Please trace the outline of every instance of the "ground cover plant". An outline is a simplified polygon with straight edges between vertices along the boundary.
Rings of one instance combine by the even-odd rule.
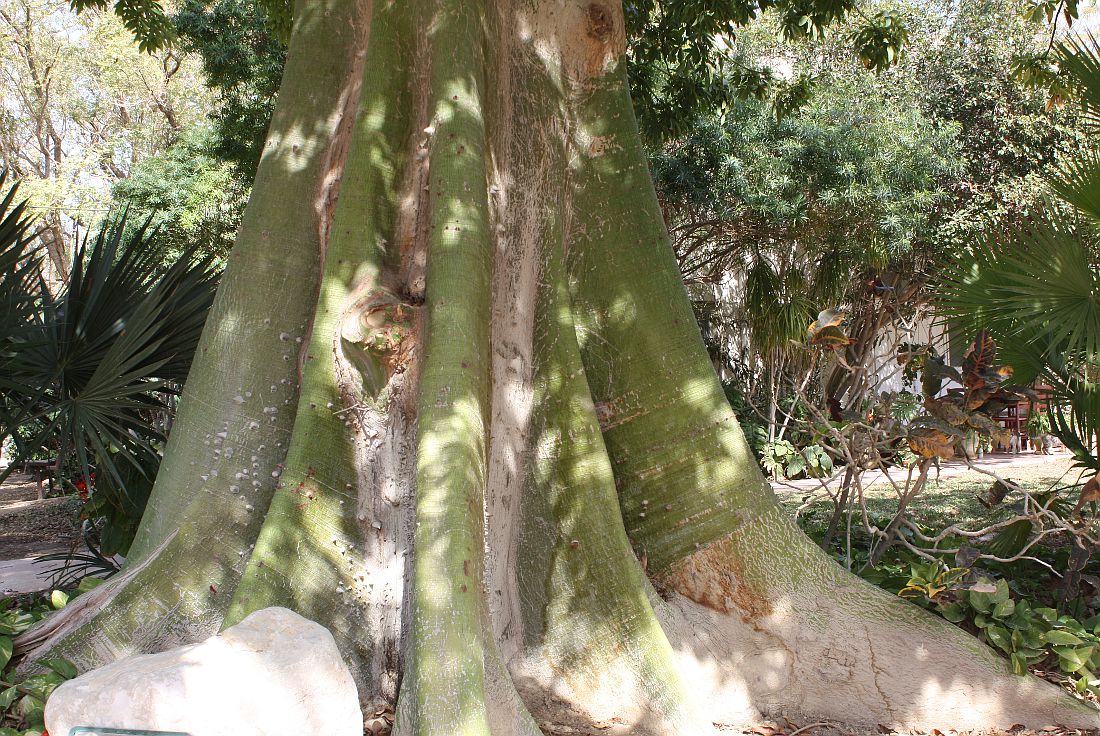
[[[910,599],[972,632],[1003,653],[1017,672],[1033,671],[1093,701],[1100,685],[1100,639],[1100,557],[1093,548],[1085,558],[1074,561],[1075,537],[1067,533],[1052,535],[1030,549],[1026,557],[1008,562],[978,558],[978,552],[995,548],[1003,539],[995,530],[976,537],[947,536],[940,540],[946,553],[919,555],[903,547],[891,549],[875,566],[867,565],[874,536],[858,525],[849,544],[839,537],[828,549],[836,558],[886,590]],[[987,501],[993,478],[972,470],[957,476],[931,480],[909,514],[914,530],[929,535],[951,527],[970,532],[1014,520],[1023,504],[1022,493],[1011,494],[991,509]],[[1081,491],[1080,471],[1065,453],[1048,461],[1023,463],[1011,469],[1019,488],[1036,497],[1047,497],[1050,506],[1069,516]],[[789,489],[780,492],[784,506],[813,538],[823,542],[833,509],[822,493]],[[873,523],[883,526],[898,513],[897,497],[888,483],[863,487],[864,504]],[[1094,515],[1086,512],[1077,522],[1087,539],[1095,538],[1100,526]]]
[[[93,588],[95,583],[91,581],[70,593],[57,589],[44,596],[34,595],[0,599],[0,736],[42,736],[45,731],[44,718],[45,703],[54,689],[66,680],[76,676],[77,670],[71,663],[55,658],[44,662],[44,671],[30,675],[19,675],[10,662],[13,648],[12,637],[23,632],[55,610],[59,610],[67,604],[71,596]]]

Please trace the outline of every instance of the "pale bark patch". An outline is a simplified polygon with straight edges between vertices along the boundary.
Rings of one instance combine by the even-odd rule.
[[[707,547],[676,563],[666,572],[658,577],[663,587],[670,587],[689,599],[721,613],[736,614],[748,625],[774,613],[767,591],[758,588],[744,578],[738,557],[730,553],[727,540],[723,540]]]
[[[583,87],[602,77],[611,70],[625,51],[625,29],[618,5],[598,0],[591,2],[572,0],[552,0],[529,3],[535,7],[518,11],[520,38],[532,42],[536,51],[547,67],[562,74],[566,83]]]

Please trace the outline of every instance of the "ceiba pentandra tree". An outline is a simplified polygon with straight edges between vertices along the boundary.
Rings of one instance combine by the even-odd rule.
[[[329,627],[354,673],[364,705],[396,704],[399,733],[538,734],[540,722],[582,726],[610,719],[637,733],[695,733],[772,714],[918,727],[1099,724],[1095,711],[1034,677],[1017,677],[990,648],[953,626],[858,579],[828,559],[783,512],[758,468],[710,365],[674,262],[637,133],[623,69],[624,25],[617,0],[298,0],[278,105],[244,221],[191,372],[151,500],[124,571],[19,640],[29,662],[50,652],[88,669],[125,655],[193,642],[265,606],[284,605]]]

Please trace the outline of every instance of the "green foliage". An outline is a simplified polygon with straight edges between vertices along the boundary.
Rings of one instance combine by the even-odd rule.
[[[1019,228],[979,241],[944,273],[945,289],[942,308],[952,323],[966,328],[982,324],[1002,342],[1006,357],[1020,370],[1025,381],[1042,374],[1051,359],[1057,359],[1068,368],[1100,359],[1100,307],[1094,298],[1100,289],[1100,270],[1091,252],[1092,233],[1085,223],[1068,220],[1054,211],[1025,220]]]
[[[902,49],[907,45],[909,34],[902,16],[895,11],[883,11],[868,20],[865,25],[858,27],[852,35],[852,45],[858,56],[867,68],[875,70],[885,70],[895,63]]]
[[[857,23],[845,37],[851,49],[867,68],[884,69],[898,59],[908,36],[902,16],[892,12],[858,13],[854,0],[691,0],[672,2],[660,0],[632,0],[624,4],[628,41],[628,66],[634,103],[644,133],[654,140],[682,135],[701,112],[724,113],[740,100],[764,98],[774,87],[774,74],[767,66],[750,61],[736,46],[741,29],[752,23],[768,22],[785,42],[821,41],[831,28],[855,19]],[[790,110],[792,88],[779,88],[776,110]]]
[[[832,458],[823,446],[815,444],[804,447],[800,450],[787,440],[777,440],[763,445],[760,455],[760,462],[765,471],[776,478],[823,477],[832,473],[834,465]]]
[[[1026,382],[1038,377],[1053,387],[1052,429],[1083,466],[1100,472],[1100,461],[1089,448],[1100,434],[1100,389],[1096,383],[1100,366],[1100,306],[1095,295],[1100,292],[1100,263],[1097,259],[1096,205],[1100,202],[1100,160],[1094,150],[1070,158],[1049,176],[1050,187],[1064,202],[1046,201],[1042,209],[1010,228],[979,239],[943,275],[942,311],[954,325],[984,327],[997,337]],[[1089,116],[1095,117],[1100,109],[1100,98],[1094,100],[1090,89],[1100,90],[1100,47],[1094,42],[1063,45],[1057,51],[1066,72],[1080,91]]]
[[[115,13],[138,42],[140,50],[144,52],[156,51],[167,46],[174,38],[174,28],[166,15],[159,0],[116,0],[113,7]],[[71,7],[77,12],[91,8],[106,10],[113,8],[109,0],[70,0]]]
[[[40,276],[40,265],[41,253],[33,245],[33,239],[29,233],[31,221],[26,212],[26,202],[16,202],[17,186],[10,186],[0,201],[0,321],[9,343],[0,342],[0,364],[10,355],[3,351],[15,344],[32,340],[36,325],[38,295],[42,287]],[[0,190],[7,182],[7,171],[0,171]],[[8,404],[11,398],[5,393],[0,393],[0,406]]]
[[[44,600],[36,600],[27,606],[17,606],[15,598],[2,598],[0,602],[0,636],[7,640],[7,644],[0,644],[0,672],[6,667],[11,655],[10,637],[18,635],[29,628],[50,613],[53,608]],[[6,650],[7,658],[1,656]]]
[[[775,478],[786,477],[788,464],[792,462],[799,454],[793,444],[786,440],[778,440],[766,443],[761,454],[761,464],[765,471]]]
[[[910,577],[906,583],[898,592],[898,596],[933,599],[941,593],[959,585],[966,576],[968,571],[963,568],[949,568],[937,561],[911,562],[910,571]]]
[[[800,452],[801,462],[795,462],[788,464],[787,471],[788,475],[792,477],[804,472],[809,477],[819,478],[827,476],[832,473],[834,465],[833,460],[825,448],[817,444],[805,446]]]
[[[119,479],[110,474],[101,474],[84,508],[84,515],[89,519],[102,521],[102,528],[99,533],[98,556],[127,555],[152,489],[159,465],[159,457],[146,456],[138,458],[138,463],[121,462],[117,452],[112,452],[111,463],[118,471]],[[72,555],[66,558],[66,564],[72,564]],[[104,563],[101,557],[94,562]]]
[[[211,104],[199,74],[197,59],[188,58],[170,45],[158,50],[139,50],[132,33],[115,14],[99,10],[110,7],[108,0],[77,3],[92,10],[76,15],[67,0],[3,0],[5,22],[0,24],[0,96],[6,101],[0,124],[0,160],[21,182],[21,192],[42,215],[38,228],[48,227],[56,245],[51,256],[57,264],[68,259],[75,248],[73,224],[85,231],[95,227],[112,184],[131,175],[136,164],[170,146],[178,135],[203,117]],[[154,24],[171,26],[155,0],[119,4],[147,19],[155,16]]]
[[[286,54],[285,44],[267,21],[261,8],[247,0],[183,0],[173,18],[178,35],[178,42],[183,50],[200,55],[207,84],[217,93],[217,106],[209,113],[215,128],[214,157],[233,164],[243,184],[250,183],[259,161],[269,121],[273,112]],[[198,147],[207,156],[210,149],[204,144]],[[284,17],[289,20],[289,9]]]
[[[1038,437],[1051,432],[1051,423],[1048,415],[1037,411],[1032,411],[1029,415],[1026,424],[1026,428],[1027,434],[1031,437]]]
[[[158,231],[158,243],[164,263],[172,263],[189,251],[224,260],[233,243],[245,202],[244,189],[230,165],[217,160],[215,149],[219,142],[212,130],[204,126],[185,131],[176,143],[161,154],[149,157],[139,164],[131,175],[115,184],[112,193],[114,202],[128,209],[129,235],[138,229],[140,221],[149,218],[149,227]]]
[[[133,472],[148,480],[159,461],[158,449],[164,439],[157,420],[171,410],[167,401],[185,377],[214,294],[218,272],[210,258],[194,263],[189,252],[161,274],[155,233],[143,227],[125,237],[125,217],[80,246],[67,284],[60,294],[50,294],[35,277],[34,255],[18,227],[0,227],[0,261],[8,261],[25,277],[11,278],[6,271],[0,283],[0,303],[19,318],[0,322],[0,425],[15,441],[18,452],[5,476],[24,454],[50,447],[59,457],[59,481],[72,484],[74,475],[90,486],[94,472],[102,492],[120,494],[116,507],[134,502]],[[11,192],[3,202],[10,206]]]
[[[897,99],[864,74],[825,70],[815,77],[814,86],[829,89],[829,95],[816,95],[794,110],[783,106],[778,120],[767,103],[751,100],[734,103],[724,117],[710,116],[698,120],[689,133],[651,152],[651,164],[659,197],[669,220],[685,276],[707,279],[729,267],[754,269],[760,293],[803,298],[798,317],[779,339],[799,338],[817,310],[813,302],[837,301],[863,266],[904,258],[932,239],[928,220],[945,195],[940,183],[957,172],[951,129],[939,129],[921,114],[917,101],[906,94]],[[774,284],[787,279],[801,279],[775,291]],[[794,263],[798,275],[785,273],[784,263]],[[707,244],[687,252],[701,236]]]
[[[1035,607],[1026,599],[1013,598],[1007,581],[1001,578],[995,582],[986,577],[978,577],[973,584],[963,583],[968,571],[959,568],[949,569],[938,561],[912,564],[910,579],[898,595],[917,598],[950,621],[972,627],[980,638],[1008,657],[1016,674],[1025,675],[1031,665],[1056,666],[1061,673],[1072,678],[1078,693],[1100,694],[1100,615],[1081,622],[1050,607]]]
[[[1071,86],[1073,91],[1083,106],[1088,119],[1095,127],[1100,121],[1100,57],[1097,53],[1097,39],[1090,35],[1087,41],[1081,38],[1071,38],[1055,47],[1055,61]]]
[[[1063,12],[1067,23],[1071,23],[1079,17],[1078,4],[1077,0],[1029,0],[1029,4],[1024,13],[1025,18],[1033,22],[1055,23],[1058,19],[1059,11]]]
[[[1048,96],[1020,79],[1020,60],[1026,56],[1043,58],[1048,43],[1040,25],[1021,16],[1019,4],[1010,0],[968,0],[913,22],[905,68],[912,69],[921,84],[921,107],[934,123],[955,127],[960,174],[948,188],[950,196],[939,208],[932,222],[945,253],[969,247],[973,240],[1031,213],[1042,206],[1045,189],[1040,176],[1066,148],[1073,148],[1083,133],[1079,113],[1075,108],[1050,106]],[[1031,65],[1033,73],[1040,73],[1043,62]]]
[[[15,598],[0,599],[0,684],[0,736],[36,736],[44,730],[44,708],[47,699],[56,687],[77,675],[76,668],[68,661],[58,658],[50,658],[41,662],[46,671],[23,678],[17,677],[13,668],[8,668],[12,652],[12,636],[21,633],[55,609],[63,607],[69,598],[63,592],[54,590],[51,594],[56,606],[39,599],[23,607],[16,605]]]

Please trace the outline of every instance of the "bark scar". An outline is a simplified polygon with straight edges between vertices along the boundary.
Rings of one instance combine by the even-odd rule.
[[[765,592],[747,580],[737,555],[728,548],[728,539],[713,544],[678,562],[668,571],[660,576],[662,585],[673,589],[696,603],[724,614],[738,613],[743,622],[757,629],[759,620],[773,614],[773,607]]]

